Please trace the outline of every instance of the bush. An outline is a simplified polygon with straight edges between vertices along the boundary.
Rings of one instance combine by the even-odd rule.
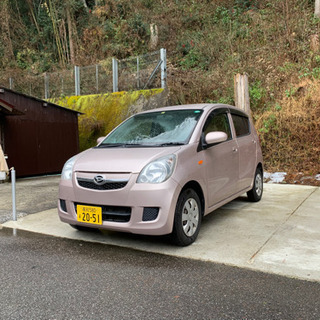
[[[267,96],[265,88],[262,86],[261,81],[256,81],[250,85],[249,91],[251,110],[253,110],[254,111],[260,109],[264,109],[265,106],[266,94]]]
[[[257,8],[257,0],[236,0],[235,3],[235,7],[245,10],[249,10],[255,8]]]

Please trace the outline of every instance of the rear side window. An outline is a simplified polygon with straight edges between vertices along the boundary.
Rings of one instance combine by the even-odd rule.
[[[232,117],[236,133],[236,136],[239,137],[243,136],[251,134],[250,133],[250,126],[248,117],[232,114]]]

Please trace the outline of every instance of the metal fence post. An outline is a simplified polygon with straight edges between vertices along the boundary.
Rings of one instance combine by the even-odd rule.
[[[65,79],[61,78],[61,95],[64,95],[64,80]]]
[[[160,58],[162,62],[161,65],[161,88],[166,88],[167,76],[167,68],[166,53],[166,49],[162,48],[160,50]]]
[[[14,167],[12,167],[11,170],[11,174],[12,192],[12,207],[13,221],[17,221],[16,210],[16,173]]]
[[[9,89],[13,89],[13,78],[10,77],[9,80]]]
[[[140,72],[139,59],[139,55],[137,58],[137,89],[140,89]]]
[[[96,93],[100,92],[99,91],[99,65],[97,64],[95,65],[96,71]]]
[[[80,96],[80,68],[79,66],[75,66],[74,69],[75,85],[75,94],[76,96]]]
[[[44,76],[45,93],[45,99],[49,99],[50,95],[49,94],[49,77],[47,73],[45,73]]]
[[[117,59],[113,58],[112,57],[112,62],[113,78],[113,92],[118,92],[118,63]]]

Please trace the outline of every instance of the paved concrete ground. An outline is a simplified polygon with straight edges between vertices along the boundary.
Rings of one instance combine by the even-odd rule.
[[[16,186],[16,205],[17,215],[19,218],[28,214],[35,213],[54,208],[56,209],[58,193],[58,186],[60,178],[59,174],[54,176],[46,176],[31,178],[17,179]],[[0,183],[0,224],[6,221],[12,219],[12,188],[11,183]]]
[[[50,178],[53,186],[49,187],[44,181],[36,186],[37,192],[33,190],[32,183],[29,189],[21,188],[26,193],[30,193],[29,200],[21,201],[21,207],[30,205],[33,209],[29,213],[38,212],[30,215],[23,214],[16,222],[10,221],[3,223],[4,227],[26,230],[61,237],[102,243],[176,256],[209,261],[231,265],[315,281],[320,281],[320,187],[266,184],[263,199],[258,203],[247,202],[246,197],[241,197],[215,211],[204,219],[198,239],[193,245],[183,248],[173,246],[163,237],[154,237],[134,235],[107,231],[99,232],[80,232],[59,221],[56,208],[45,209],[40,212],[35,211],[43,200],[38,189],[43,185],[46,194],[44,198],[48,200],[50,188],[54,189],[51,196],[56,197],[56,185],[59,178]],[[0,196],[0,209],[2,206],[4,196]],[[6,187],[0,186],[0,195]],[[50,207],[50,200],[46,204]],[[34,202],[30,200],[35,196]]]

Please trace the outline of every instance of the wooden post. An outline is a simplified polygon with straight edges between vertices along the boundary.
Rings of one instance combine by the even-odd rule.
[[[314,34],[310,36],[310,49],[312,53],[316,53],[318,52],[320,47],[319,46],[319,36],[316,34]]]
[[[315,0],[315,10],[314,15],[319,18],[320,18],[320,0]]]
[[[156,24],[152,23],[151,25],[150,23],[150,39],[149,46],[150,50],[156,50],[156,49],[158,45],[159,40],[158,31],[158,26]]]
[[[249,90],[248,79],[248,75],[246,74],[240,75],[242,74],[236,74],[234,78],[234,87],[235,103],[236,107],[240,108],[241,109],[250,114],[250,107]]]

